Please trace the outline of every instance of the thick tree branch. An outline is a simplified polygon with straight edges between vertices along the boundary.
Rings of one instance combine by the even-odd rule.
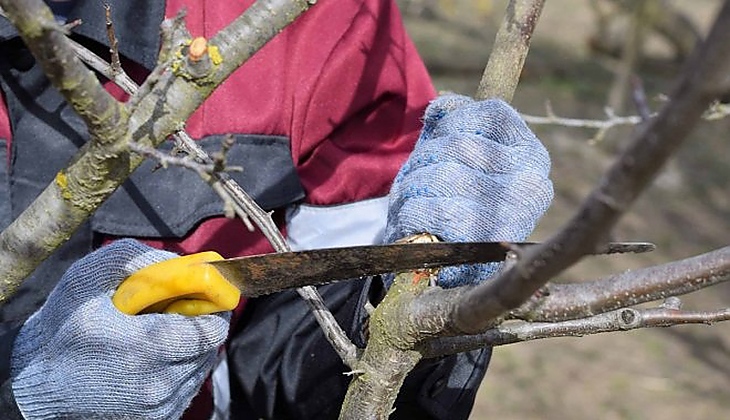
[[[103,88],[94,74],[77,58],[66,37],[65,31],[55,20],[52,13],[42,0],[2,0],[0,3],[8,18],[17,28],[26,45],[39,62],[50,81],[59,91],[88,126],[92,141],[108,142],[113,140],[114,134],[124,122],[124,107],[119,103]]]
[[[414,323],[410,322],[410,302],[427,288],[430,282],[431,271],[399,273],[384,299],[374,310],[369,325],[370,339],[352,374],[353,378],[343,403],[340,419],[385,419],[389,417],[400,388],[407,375],[423,356],[414,348],[420,335]]]
[[[121,176],[128,164],[128,160],[114,149],[116,142],[125,136],[127,117],[126,109],[104,90],[92,72],[79,61],[66,39],[62,29],[55,21],[51,12],[41,0],[16,1],[2,0],[0,4],[9,18],[17,27],[28,47],[42,66],[49,79],[89,127],[90,141],[67,169],[57,175],[55,181],[46,188],[38,199],[0,234],[0,304],[10,297],[21,283],[43,259],[69,238],[75,230],[89,215],[127,176]]]
[[[600,241],[604,239],[618,219],[656,174],[663,164],[679,146],[713,100],[728,88],[730,75],[730,55],[725,47],[730,43],[730,2],[725,2],[706,41],[693,55],[674,92],[657,117],[645,125],[600,182],[578,212],[560,232],[540,247],[526,251],[524,256],[513,268],[494,280],[483,284],[468,293],[454,309],[452,326],[454,330],[469,334],[483,331],[494,324],[494,320],[506,312],[517,307],[551,278],[580,259]]]

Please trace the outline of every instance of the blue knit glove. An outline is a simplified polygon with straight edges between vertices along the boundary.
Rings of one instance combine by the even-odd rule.
[[[388,223],[385,234],[385,242],[391,242],[412,234],[428,232],[448,242],[491,241],[522,241],[526,239],[548,207],[553,197],[552,183],[549,179],[550,159],[547,151],[513,108],[501,100],[475,101],[465,96],[447,95],[434,100],[426,110],[423,129],[414,150],[395,178],[390,194]],[[450,267],[440,270],[438,284],[445,288],[477,283],[486,279],[496,272],[502,264],[492,263]]]
[[[23,415],[29,419],[74,418],[122,418],[167,419],[179,418],[199,389],[214,363],[218,348],[226,339],[229,323],[228,314],[191,317],[170,314],[124,315],[113,306],[111,296],[119,283],[133,272],[150,264],[172,258],[175,254],[154,249],[133,240],[121,240],[98,250],[78,261],[66,272],[43,306],[27,320],[16,339],[12,356],[12,387],[16,401]]]

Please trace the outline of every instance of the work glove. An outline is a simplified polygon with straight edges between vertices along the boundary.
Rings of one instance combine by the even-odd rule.
[[[101,248],[78,261],[66,272],[43,306],[25,322],[15,341],[12,356],[12,389],[20,411],[29,419],[68,418],[115,418],[170,419],[179,418],[199,389],[214,363],[218,348],[226,338],[229,325],[229,313],[189,317],[173,314],[149,314],[132,316],[121,313],[112,304],[111,297],[116,287],[130,274],[148,265],[175,257],[173,253],[157,250],[133,240],[121,240]]]
[[[395,178],[390,194],[388,221],[385,234],[386,243],[414,234],[428,232],[447,242],[504,241],[524,241],[533,230],[537,222],[547,209],[553,197],[552,183],[549,179],[550,159],[545,148],[513,108],[502,100],[495,99],[476,101],[464,96],[446,95],[436,99],[426,109],[423,128],[414,150]],[[439,286],[447,288],[486,281],[502,264],[491,263],[449,267],[440,270],[438,280]]]

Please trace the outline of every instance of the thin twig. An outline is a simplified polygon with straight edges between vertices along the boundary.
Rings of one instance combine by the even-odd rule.
[[[213,177],[216,183],[220,183],[222,190],[226,192],[239,216],[249,216],[267,238],[277,252],[289,252],[291,249],[273,221],[270,214],[262,210],[249,195],[234,180],[224,173],[214,172]],[[308,286],[297,289],[297,293],[302,297],[309,306],[323,331],[335,350],[346,365],[352,369],[355,365],[357,360],[357,349],[346,335],[324,303],[323,299],[315,287]],[[177,147],[187,152],[192,156],[204,162],[212,162],[211,158],[185,133],[181,131],[174,136]]]
[[[520,114],[524,121],[531,125],[552,125],[575,128],[598,129],[597,134],[590,140],[593,143],[600,141],[604,136],[607,131],[615,127],[624,126],[632,126],[637,125],[648,119],[654,118],[659,114],[642,112],[642,115],[617,116],[611,108],[605,107],[604,111],[606,115],[606,119],[587,119],[564,117],[556,116],[548,102],[546,104],[546,116],[540,116],[525,114]],[[709,105],[707,109],[703,114],[701,118],[706,121],[713,121],[726,118],[730,115],[730,105],[715,101]]]
[[[110,65],[111,67],[111,72],[116,75],[122,72],[122,68],[119,56],[118,43],[117,38],[116,40],[115,32],[111,15],[111,8],[110,4],[106,3],[104,4],[105,14],[105,23],[110,47],[111,61]]]
[[[647,7],[646,2],[640,1],[632,3],[633,9],[631,15],[631,25],[621,50],[621,61],[616,71],[615,77],[607,99],[608,106],[621,112],[625,109],[625,100],[632,75],[641,55],[641,50],[643,42],[645,22],[647,18]]]
[[[170,166],[176,166],[185,168],[196,172],[204,179],[216,172],[239,172],[244,169],[239,166],[228,166],[217,164],[202,164],[198,162],[186,155],[181,157],[164,153],[159,150],[136,143],[130,143],[130,150],[136,153],[159,162],[162,167],[166,168]]]
[[[422,349],[424,357],[430,358],[478,349],[487,346],[498,346],[541,339],[563,337],[579,337],[601,333],[625,331],[643,328],[664,327],[689,324],[710,324],[730,320],[730,309],[723,309],[715,311],[685,311],[663,307],[644,309],[626,308],[588,317],[572,320],[556,322],[540,322],[508,321],[479,335],[439,338],[425,342]]]
[[[608,129],[619,126],[632,125],[638,125],[643,119],[639,116],[626,116],[622,117],[607,113],[607,118],[603,120],[593,119],[586,119],[559,117],[555,115],[538,116],[522,114],[522,118],[529,124],[538,125],[556,125],[575,128],[604,129]]]
[[[652,114],[651,109],[650,109],[642,81],[637,75],[633,75],[630,79],[631,83],[631,94],[632,100],[642,121],[647,121],[651,118]]]

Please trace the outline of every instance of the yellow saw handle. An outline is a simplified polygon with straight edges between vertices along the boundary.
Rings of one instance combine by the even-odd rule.
[[[231,310],[239,304],[240,290],[229,282],[212,266],[204,263],[210,261],[223,260],[222,256],[215,252],[209,251],[174,258],[151,265],[137,271],[125,279],[118,287],[112,298],[112,302],[121,312],[131,315],[150,313],[176,313],[189,316],[202,315]]]

